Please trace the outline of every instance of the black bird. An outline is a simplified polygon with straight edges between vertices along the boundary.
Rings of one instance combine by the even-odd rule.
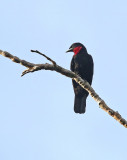
[[[86,49],[84,45],[80,43],[73,43],[70,47],[66,52],[74,52],[74,54],[71,63],[71,70],[77,74],[83,79],[87,80],[91,86],[92,83],[93,73],[94,64],[93,61],[92,56],[88,54]],[[81,113],[79,114],[85,113],[86,105],[86,99],[88,95],[88,92],[85,90],[77,83],[73,80],[72,81],[75,95],[74,108],[75,113]]]

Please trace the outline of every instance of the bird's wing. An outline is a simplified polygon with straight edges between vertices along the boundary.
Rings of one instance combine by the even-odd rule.
[[[94,68],[94,64],[93,59],[91,55],[89,55],[89,70],[88,75],[89,75],[87,80],[90,84],[91,86],[93,77]]]
[[[92,56],[88,54],[87,60],[83,58],[82,58],[80,62],[82,63],[75,63],[75,59],[73,58],[72,57],[71,66],[71,70],[76,73],[76,74],[80,76],[84,79],[88,81],[91,86],[93,75],[93,68],[94,66]],[[74,90],[76,94],[80,94],[84,93],[82,94],[87,93],[85,94],[89,93],[87,92],[77,83],[73,80],[72,81]],[[83,64],[82,61],[86,62]]]
[[[76,80],[72,80],[73,87],[75,92],[75,94],[81,94],[84,90],[79,84],[74,81]],[[75,68],[79,68],[79,66],[77,66],[78,64],[75,64],[74,58],[73,56],[71,63],[71,67],[70,65],[71,71],[72,71],[79,75],[80,75],[79,72],[79,70]],[[75,65],[76,65],[76,66],[75,66]]]
[[[74,65],[74,56],[71,61],[71,66],[70,67],[71,71],[74,71],[75,66]]]

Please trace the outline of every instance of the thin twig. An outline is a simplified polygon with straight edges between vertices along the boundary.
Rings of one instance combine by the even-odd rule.
[[[31,52],[35,52],[43,56],[48,60],[52,62],[54,66],[56,66],[56,62],[44,54],[40,52],[37,50],[31,50]]]

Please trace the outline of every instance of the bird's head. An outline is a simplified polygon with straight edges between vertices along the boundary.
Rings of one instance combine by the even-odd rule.
[[[80,43],[73,43],[70,47],[66,52],[66,53],[69,52],[74,52],[74,55],[77,55],[81,50],[85,50],[86,52],[86,49],[84,45]]]

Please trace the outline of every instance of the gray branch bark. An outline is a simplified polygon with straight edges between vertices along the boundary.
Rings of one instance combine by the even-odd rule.
[[[115,119],[122,125],[127,128],[127,121],[123,118],[122,117],[117,111],[115,111],[109,107],[107,105],[104,100],[99,97],[99,96],[89,84],[86,80],[83,80],[80,76],[75,74],[75,73],[60,66],[54,61],[50,58],[44,54],[36,50],[31,50],[31,52],[35,52],[43,56],[53,64],[45,63],[47,64],[37,64],[31,63],[25,60],[22,60],[17,57],[12,55],[8,52],[0,50],[0,54],[12,60],[13,62],[18,63],[26,67],[27,69],[24,71],[23,71],[21,76],[25,76],[23,75],[40,70],[46,70],[55,71],[61,74],[74,80],[83,88],[88,91],[92,98],[98,103],[99,107],[105,111],[111,116]]]

